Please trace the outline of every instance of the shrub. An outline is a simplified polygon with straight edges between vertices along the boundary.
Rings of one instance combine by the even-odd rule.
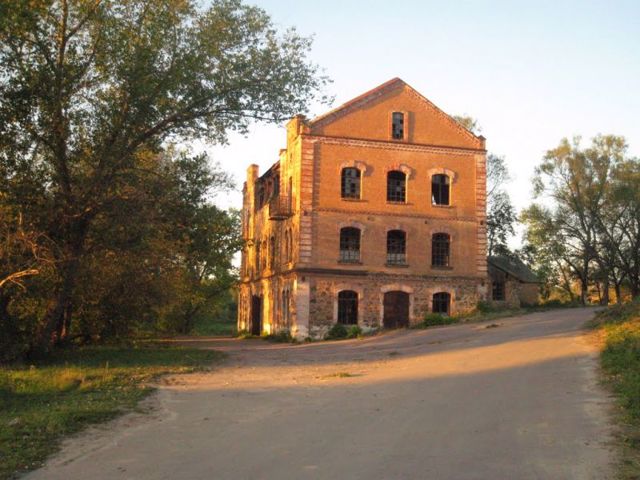
[[[476,306],[477,310],[481,312],[482,313],[487,313],[491,312],[495,310],[495,307],[488,302],[484,301],[479,301]]]
[[[346,327],[342,324],[336,323],[330,329],[325,336],[325,340],[331,340],[342,339],[347,338],[348,332]]]
[[[357,325],[353,325],[348,329],[347,333],[347,337],[345,338],[357,338],[362,336],[363,332],[361,328]]]
[[[449,316],[445,316],[437,313],[426,313],[423,322],[423,326],[426,327],[432,326],[447,325],[452,324],[457,322],[458,320],[457,318]]]
[[[273,334],[270,334],[263,337],[266,341],[267,340],[279,343],[289,343],[293,342],[293,338],[289,330],[285,329]]]

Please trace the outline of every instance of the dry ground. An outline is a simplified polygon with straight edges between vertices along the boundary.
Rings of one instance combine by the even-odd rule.
[[[570,309],[499,320],[492,323],[465,325],[418,331],[397,331],[366,339],[298,345],[272,344],[260,340],[200,339],[184,343],[229,352],[229,359],[216,371],[167,379],[153,398],[152,415],[128,415],[102,429],[95,429],[68,442],[62,453],[49,461],[46,467],[29,475],[29,479],[345,479],[368,479],[535,480],[613,479],[609,399],[597,384],[597,348],[580,329],[594,312],[587,309]]]

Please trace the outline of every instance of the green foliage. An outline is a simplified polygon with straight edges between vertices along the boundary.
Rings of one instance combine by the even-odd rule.
[[[267,335],[263,337],[266,340],[278,343],[293,343],[294,339],[288,329],[279,331],[279,332]]]
[[[633,297],[640,295],[640,194],[640,161],[626,157],[627,146],[624,137],[611,135],[593,137],[590,146],[582,147],[581,138],[563,139],[557,148],[549,150],[536,170],[534,185],[537,196],[544,197],[544,202],[534,203],[522,213],[522,220],[527,226],[525,239],[536,269],[546,281],[547,295],[555,285],[562,287],[571,300],[574,296],[573,286],[578,283],[581,303],[586,305],[591,288],[597,288],[602,304],[608,303],[609,290],[612,286],[620,299],[622,286],[627,285]]]
[[[205,156],[174,148],[195,139],[224,144],[230,131],[246,133],[253,121],[279,122],[305,110],[312,100],[326,100],[318,94],[327,81],[307,57],[312,42],[291,30],[279,33],[264,10],[233,0],[215,0],[206,7],[193,0],[146,0],[86,2],[37,1],[3,3],[0,21],[0,353],[3,359],[50,349],[55,345],[161,332],[187,333],[228,294],[237,276],[230,263],[240,244],[238,212],[220,210],[211,202],[215,194],[233,188],[228,176]]]
[[[80,431],[90,424],[104,421],[132,408],[151,391],[147,383],[159,374],[189,372],[209,365],[222,356],[214,351],[150,346],[142,346],[86,348],[78,350],[62,350],[44,362],[26,366],[0,366],[0,460],[0,479],[10,478],[14,473],[39,467],[46,457],[58,448],[61,437]]]
[[[421,325],[423,328],[426,327],[448,325],[458,323],[459,319],[455,317],[433,313],[430,312],[425,314],[423,321]]]
[[[479,312],[484,313],[495,311],[496,308],[489,302],[483,301],[479,301],[476,307]]]
[[[363,336],[363,332],[361,328],[357,325],[353,325],[348,328],[346,338],[359,338]]]
[[[621,478],[637,478],[640,474],[640,301],[632,303],[608,308],[597,315],[597,319],[604,333],[605,345],[601,355],[601,360],[608,382],[616,393],[625,415],[625,427],[619,431],[623,445],[623,463],[621,467]]]
[[[343,339],[347,338],[349,332],[348,331],[346,326],[339,323],[335,323],[329,330],[325,336],[325,340],[336,340]]]

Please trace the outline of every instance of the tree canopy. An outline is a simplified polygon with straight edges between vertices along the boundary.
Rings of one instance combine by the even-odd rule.
[[[291,30],[278,32],[266,12],[236,0],[216,0],[207,9],[190,0],[143,0],[109,1],[36,0],[29,2],[4,2],[0,16],[0,211],[2,215],[0,269],[0,329],[22,337],[20,344],[29,351],[46,350],[72,336],[117,334],[132,316],[153,325],[166,324],[178,309],[174,292],[190,299],[181,307],[188,314],[217,289],[208,284],[229,277],[230,259],[238,245],[236,213],[221,211],[210,203],[211,194],[231,187],[229,179],[204,156],[191,155],[182,145],[195,138],[211,142],[225,142],[229,131],[245,133],[253,121],[277,122],[305,110],[311,101],[323,100],[321,92],[327,80],[307,57],[312,41]]]

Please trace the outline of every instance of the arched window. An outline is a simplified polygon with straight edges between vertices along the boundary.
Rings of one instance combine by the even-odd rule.
[[[343,168],[341,172],[341,198],[357,199],[361,198],[360,197],[361,171],[357,168],[348,167],[350,168]]]
[[[262,256],[262,263],[261,267],[264,271],[267,267],[268,253],[266,240],[265,239],[262,243],[262,248],[261,246],[262,253],[261,258]]]
[[[437,174],[432,176],[432,205],[450,205],[450,180],[448,176],[444,174]]]
[[[401,171],[394,170],[387,173],[387,201],[392,202],[406,202],[406,175]]]
[[[358,321],[358,296],[357,292],[348,290],[338,292],[338,323],[349,325],[357,325]]]
[[[345,227],[340,230],[340,262],[356,262],[360,261],[360,237],[361,233],[358,228],[350,227]]]
[[[445,292],[438,292],[433,295],[432,304],[432,309],[433,313],[438,313],[444,315],[450,315],[450,309],[451,297],[449,293]]]
[[[449,266],[450,262],[450,236],[446,233],[437,233],[432,236],[432,266]]]
[[[275,257],[276,249],[275,240],[274,236],[271,236],[269,242],[270,242],[269,247],[269,269],[273,269],[275,265]]]
[[[282,321],[285,327],[289,328],[290,312],[290,294],[288,289],[284,289],[282,292],[281,306],[282,310]]]
[[[260,242],[256,242],[255,247],[255,267],[257,272],[260,272],[261,268],[261,244]]]
[[[398,140],[402,140],[404,137],[404,113],[400,112],[392,112],[392,138]]]
[[[399,230],[390,230],[387,234],[387,264],[394,265],[401,265],[406,264],[406,232]]]

